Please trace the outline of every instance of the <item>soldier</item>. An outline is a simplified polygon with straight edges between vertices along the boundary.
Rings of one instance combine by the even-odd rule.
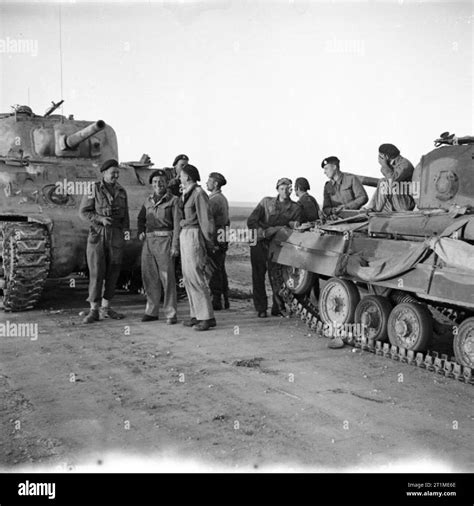
[[[250,251],[252,270],[252,278],[254,306],[259,318],[267,317],[267,308],[268,304],[265,286],[265,276],[268,269],[273,293],[273,302],[271,312],[273,316],[284,316],[285,312],[283,301],[278,293],[280,286],[275,285],[275,273],[278,268],[277,264],[269,260],[269,242],[281,227],[293,226],[302,219],[302,207],[290,199],[292,181],[287,178],[280,178],[277,183],[276,188],[278,192],[278,197],[264,197],[250,215],[247,222],[248,229],[257,230],[257,244],[250,247]]]
[[[84,195],[79,212],[81,218],[89,222],[90,226],[87,245],[87,260],[89,271],[89,295],[90,311],[84,319],[83,323],[91,323],[103,318],[122,319],[124,315],[116,312],[110,308],[110,302],[114,295],[116,283],[120,272],[124,246],[124,231],[129,229],[129,215],[127,194],[125,190],[117,181],[119,177],[118,160],[110,159],[103,163],[100,170],[103,175],[102,181],[94,183],[92,195]],[[101,299],[102,305],[99,310]]]
[[[183,210],[183,217],[181,221],[180,244],[184,283],[188,297],[190,308],[190,319],[183,322],[184,325],[193,327],[196,331],[204,331],[216,325],[211,300],[211,295],[209,287],[209,279],[212,273],[212,265],[207,252],[214,251],[214,225],[209,204],[209,198],[205,192],[197,183],[201,179],[197,168],[188,164],[181,170],[180,179],[183,189],[183,194],[181,198],[181,203]]]
[[[221,191],[221,187],[228,183],[222,174],[213,171],[209,176],[207,183],[207,189],[210,193],[209,198],[209,204],[215,227],[215,243],[217,246],[211,257],[216,267],[211,277],[210,284],[213,300],[212,302],[214,310],[222,310],[222,296],[224,300],[224,308],[228,310],[230,306],[228,296],[228,281],[225,266],[225,260],[228,244],[225,240],[225,229],[230,225],[228,201]]]
[[[321,164],[325,174],[329,179],[324,188],[324,192],[323,211],[326,216],[336,216],[344,209],[360,209],[364,204],[368,202],[368,196],[361,182],[355,175],[344,173],[340,171],[340,161],[336,156],[331,156],[324,159]]]
[[[394,212],[412,210],[415,205],[414,201],[410,193],[410,186],[412,179],[414,168],[409,160],[401,156],[398,148],[392,144],[382,144],[379,148],[378,160],[383,177],[379,181],[375,192],[367,208],[368,211],[383,212]]]
[[[141,320],[145,322],[159,320],[159,307],[162,289],[164,293],[164,299],[163,308],[168,324],[175,324],[177,320],[177,298],[175,274],[175,260],[179,251],[179,242],[180,222],[182,214],[179,204],[179,198],[173,195],[167,187],[167,180],[165,171],[160,169],[155,171],[150,175],[149,182],[153,187],[154,193],[147,197],[138,215],[138,238],[144,242],[141,260],[142,279],[147,298],[145,313]]]
[[[180,197],[181,193],[179,176],[181,171],[189,162],[189,158],[186,154],[181,154],[176,156],[173,165],[173,169],[167,169],[171,177],[168,186],[172,194],[176,196]]]
[[[320,218],[320,211],[319,206],[316,200],[313,196],[308,193],[308,190],[310,190],[310,186],[308,180],[302,177],[298,177],[295,182],[295,193],[298,198],[298,202],[302,207],[302,222],[314,222]]]
[[[168,187],[172,194],[178,197],[181,197],[181,183],[179,177],[181,171],[189,162],[189,157],[183,153],[175,157],[172,168],[166,168],[164,169],[166,173],[168,182]],[[178,252],[178,255],[175,259],[175,277],[178,282],[177,294],[178,300],[184,299],[186,292],[182,283],[182,272],[181,259]]]

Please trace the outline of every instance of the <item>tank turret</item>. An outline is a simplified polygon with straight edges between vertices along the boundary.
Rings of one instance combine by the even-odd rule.
[[[73,150],[77,148],[82,142],[90,138],[95,134],[104,130],[106,125],[103,120],[99,120],[93,123],[70,135],[62,134],[59,135],[59,150]]]
[[[63,101],[54,104],[42,115],[36,115],[29,106],[18,105],[9,113],[0,113],[0,296],[3,295],[3,306],[5,310],[20,311],[34,307],[38,301],[47,278],[63,277],[86,269],[87,224],[78,216],[78,208],[85,195],[90,195],[93,183],[101,178],[99,168],[106,159],[119,159],[115,131],[101,119],[95,122],[79,120],[54,113]],[[126,188],[132,228],[125,247],[122,273],[136,272],[140,262],[141,243],[136,239],[136,217],[149,190],[147,186],[148,178],[140,179],[134,167],[121,166],[119,183]]]

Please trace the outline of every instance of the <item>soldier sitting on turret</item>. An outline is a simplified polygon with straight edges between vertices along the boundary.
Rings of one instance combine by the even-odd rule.
[[[398,148],[392,144],[382,144],[379,148],[378,160],[381,168],[380,169],[384,177],[379,180],[376,190],[366,210],[378,212],[394,212],[412,210],[415,205],[414,201],[411,195],[411,184],[414,168],[409,160],[401,156]]]
[[[321,164],[325,174],[329,179],[324,188],[323,212],[327,217],[337,215],[344,209],[360,209],[364,204],[368,202],[368,197],[366,192],[357,176],[340,171],[340,161],[336,156],[331,156],[324,159]]]

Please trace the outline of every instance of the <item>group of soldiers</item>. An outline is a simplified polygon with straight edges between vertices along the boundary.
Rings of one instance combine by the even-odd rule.
[[[229,309],[228,283],[225,271],[225,256],[228,244],[217,240],[218,230],[230,225],[228,203],[221,189],[226,183],[225,176],[216,172],[210,173],[206,184],[209,196],[199,184],[200,176],[198,169],[189,163],[189,158],[185,154],[176,156],[172,169],[158,169],[151,172],[148,180],[154,192],[145,199],[137,219],[138,237],[143,243],[141,261],[142,278],[147,300],[142,322],[159,321],[160,302],[163,294],[163,311],[168,325],[177,324],[176,262],[179,258],[190,309],[190,317],[182,323],[200,332],[216,326],[214,310]],[[94,184],[94,191],[84,196],[79,210],[80,216],[90,224],[86,253],[90,277],[88,301],[91,307],[83,322],[89,324],[104,318],[121,319],[125,316],[110,307],[120,270],[125,242],[124,233],[130,227],[127,194],[124,188],[118,183],[119,167],[117,160],[110,159],[101,165],[102,180]]]
[[[148,178],[153,191],[145,200],[138,216],[138,237],[143,243],[141,260],[142,278],[147,300],[142,322],[159,320],[160,301],[163,294],[163,310],[168,325],[177,323],[176,267],[181,266],[183,280],[189,303],[190,317],[182,323],[200,332],[216,326],[214,310],[229,309],[228,287],[225,260],[228,243],[218,240],[219,232],[230,225],[228,202],[221,189],[227,182],[224,176],[217,172],[210,173],[206,184],[209,194],[199,185],[200,177],[198,169],[189,163],[189,158],[183,154],[174,159],[173,168],[153,170]],[[285,316],[285,307],[272,271],[278,267],[269,259],[269,243],[281,227],[299,228],[302,224],[321,222],[337,218],[343,210],[359,210],[369,201],[367,193],[357,176],[342,172],[340,160],[334,155],[324,159],[321,164],[327,178],[322,209],[314,197],[308,193],[310,185],[306,178],[300,177],[295,180],[294,188],[298,201],[292,200],[293,182],[285,176],[276,182],[277,196],[263,198],[249,216],[247,223],[248,228],[257,232],[257,241],[250,248],[253,302],[259,318],[267,317],[268,302],[265,286],[265,278],[268,271],[273,292],[271,316]],[[90,274],[89,295],[90,310],[83,323],[91,323],[104,318],[122,319],[124,315],[113,310],[110,306],[119,274],[124,245],[124,231],[130,227],[126,190],[118,183],[119,165],[116,160],[108,160],[101,165],[102,180],[94,184],[94,193],[84,196],[79,213],[90,225],[87,247],[87,260]],[[379,146],[378,159],[382,176],[371,201],[364,209],[368,211],[387,212],[412,210],[415,204],[410,193],[387,191],[387,182],[394,184],[411,181],[414,167],[392,143]]]
[[[369,200],[367,193],[357,176],[342,172],[340,160],[335,156],[330,156],[322,160],[321,166],[328,180],[324,187],[324,196],[322,210],[313,196],[308,193],[310,186],[307,179],[300,177],[295,180],[294,188],[298,201],[293,201],[290,197],[292,190],[292,181],[288,178],[280,178],[276,183],[277,197],[264,197],[250,215],[247,222],[248,228],[257,230],[257,244],[250,251],[252,269],[253,301],[258,317],[267,317],[267,297],[265,287],[265,276],[268,271],[273,294],[272,299],[271,316],[285,316],[285,307],[279,292],[281,287],[276,283],[277,277],[272,274],[279,267],[269,259],[269,247],[270,241],[281,227],[299,228],[302,223],[311,223],[337,219],[343,210],[355,210],[379,212],[393,212],[413,209],[415,205],[413,198],[407,191],[389,191],[392,186],[405,182],[411,182],[414,168],[410,161],[401,156],[399,149],[392,144],[383,144],[379,147],[378,160],[383,178],[379,179],[377,188],[369,204],[363,208]],[[409,184],[403,187],[409,189]]]

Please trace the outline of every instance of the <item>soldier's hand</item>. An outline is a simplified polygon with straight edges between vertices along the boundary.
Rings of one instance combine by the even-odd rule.
[[[112,224],[112,220],[110,217],[102,216],[98,218],[100,222],[104,227],[111,226]]]
[[[177,249],[173,248],[171,250],[171,256],[174,257],[178,257],[179,255],[179,251]]]
[[[145,240],[146,235],[145,232],[141,232],[143,233],[140,233],[138,237],[141,241]]]

